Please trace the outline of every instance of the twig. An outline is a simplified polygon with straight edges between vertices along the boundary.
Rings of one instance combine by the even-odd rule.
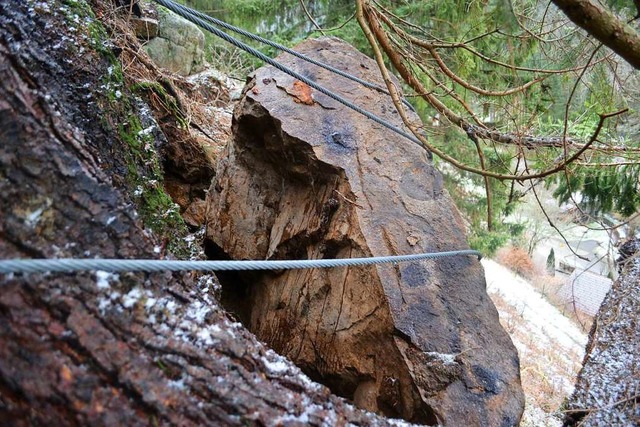
[[[336,189],[334,189],[334,192],[338,194],[340,196],[346,201],[351,204],[361,209],[363,209],[365,208],[356,202],[346,197],[346,196]]]
[[[485,188],[487,203],[487,230],[492,232],[493,228],[493,223],[492,202],[492,198],[490,178],[487,175],[483,176],[484,180]],[[486,170],[485,159],[479,142],[476,138],[471,138],[475,144],[477,151],[480,164],[482,170]]]
[[[568,130],[569,111],[574,95],[579,83],[586,72],[588,68],[587,67],[591,62],[597,53],[603,46],[603,44],[599,44],[594,50],[589,58],[585,67],[581,72],[575,82],[565,105],[564,125],[563,132],[563,136],[566,137]],[[566,143],[563,147],[564,151],[564,158],[567,159],[567,148]],[[598,131],[599,134],[599,128]]]
[[[626,402],[640,399],[640,393],[635,395],[628,398],[622,399],[607,405],[599,407],[591,408],[575,409],[571,409],[560,411],[566,413],[588,413],[600,411],[610,409],[621,404]]]
[[[326,36],[326,34],[319,24],[317,23],[308,10],[304,1],[305,0],[298,0],[301,5],[306,15],[316,28],[316,31],[318,31],[324,36]]]
[[[577,257],[587,262],[591,261],[588,258],[578,254],[572,247],[564,235],[551,219],[547,213],[536,191],[534,184],[532,182],[531,188],[535,198],[538,205],[542,211],[550,226],[558,233],[565,243],[571,252]],[[526,158],[524,158],[525,168],[529,169],[528,168]]]
[[[564,161],[545,170],[521,175],[500,173],[470,166],[460,161],[431,144],[420,132],[419,128],[410,122],[386,65],[380,48],[382,47],[390,61],[408,85],[415,91],[419,93],[427,93],[428,91],[406,66],[403,59],[392,46],[392,42],[376,17],[380,13],[371,10],[371,6],[363,0],[356,0],[356,16],[361,27],[374,52],[374,56],[393,102],[403,122],[420,142],[422,146],[452,165],[457,168],[469,172],[502,180],[515,180],[522,181],[545,177],[557,173],[576,160],[593,145],[602,126],[602,120],[617,114],[621,114],[625,110],[601,116],[601,120],[594,138],[586,143],[570,157],[565,156]],[[469,133],[470,129],[479,138],[492,140],[499,142],[501,137],[510,136],[496,131],[491,131],[473,126],[468,121],[451,110],[441,101],[432,95],[425,95],[423,98],[452,123]],[[532,138],[528,141],[534,142],[538,139]],[[567,146],[563,137],[563,146]]]
[[[325,28],[321,30],[315,29],[312,31],[321,31],[330,32],[338,30],[342,28],[347,24],[354,19],[356,14],[354,13],[342,23],[340,25],[330,28]]]

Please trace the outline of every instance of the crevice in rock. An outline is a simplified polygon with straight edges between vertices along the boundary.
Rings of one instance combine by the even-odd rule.
[[[228,271],[216,273],[222,288],[220,303],[226,310],[234,316],[248,329],[255,333],[255,324],[270,319],[251,319],[252,309],[261,292],[256,288],[264,285],[263,277],[267,275],[281,274],[283,272],[246,272]],[[327,374],[327,366],[331,363],[323,359],[320,351],[317,351],[317,364],[298,364],[304,373],[312,380],[329,388],[333,394],[337,395],[357,404],[354,398],[359,385],[363,383],[375,381],[371,376],[363,376],[354,369],[346,369],[344,375],[337,375]],[[278,247],[278,259],[298,259],[307,246],[319,239],[308,236],[295,236],[284,244]],[[219,246],[207,238],[204,243],[206,259],[217,260],[230,260],[229,255]],[[344,249],[344,242],[326,242],[323,246],[323,258],[335,258],[340,251]],[[388,406],[384,412],[387,416],[401,417],[401,415]],[[288,302],[283,301],[274,310],[284,310]],[[375,407],[370,409],[375,410],[379,403],[375,402]],[[274,349],[281,353],[279,348]],[[286,329],[287,325],[281,327]]]
[[[336,362],[324,359],[325,350],[320,348],[327,342],[320,342],[312,345],[317,346],[313,351],[316,355],[315,363],[296,363],[310,379],[329,388],[332,393],[345,399],[359,407],[393,418],[404,418],[412,422],[427,425],[438,425],[438,418],[431,406],[422,401],[409,417],[404,411],[403,402],[407,397],[402,395],[399,379],[389,377],[383,379],[380,386],[374,376],[365,374],[352,367],[345,367],[339,375],[335,374],[332,365]],[[274,272],[218,272],[217,276],[222,287],[221,305],[251,331],[257,334],[256,325],[272,320],[268,315],[260,319],[252,318],[252,310],[265,289],[260,289],[273,281],[268,281],[268,276],[284,274],[281,270]],[[339,241],[322,241],[319,235],[311,235],[294,237],[279,247],[279,260],[285,255],[297,254],[294,258],[286,255],[285,259],[299,258],[301,253],[308,247],[321,244],[321,258],[329,259],[339,257],[341,252],[354,243],[347,240]],[[204,243],[207,258],[214,260],[226,260],[231,259],[224,250],[207,238]],[[286,343],[266,340],[278,353],[286,355]],[[291,301],[281,301],[270,314],[280,310],[286,310]],[[287,331],[293,326],[283,321],[278,327],[283,331]],[[414,390],[415,395],[419,394],[418,390]]]
[[[247,272],[233,271],[219,271],[215,273],[221,286],[222,290],[219,301],[226,311],[233,315],[244,325],[249,329],[251,308],[251,303],[249,295],[250,291],[250,278],[246,277]],[[218,245],[208,239],[204,239],[204,251],[207,259],[212,260],[232,260]]]

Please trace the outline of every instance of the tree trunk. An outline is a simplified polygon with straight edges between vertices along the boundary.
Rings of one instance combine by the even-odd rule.
[[[601,5],[590,0],[552,0],[573,22],[624,59],[636,69],[640,69],[640,34],[631,26],[618,18],[610,11]]]
[[[310,425],[355,423],[385,425],[387,421],[357,410],[310,381],[294,365],[267,349],[238,323],[231,321],[216,303],[214,276],[193,277],[189,274],[109,274],[100,271],[74,274],[11,274],[0,277],[0,419],[4,425],[207,425],[285,424],[296,420]],[[124,87],[113,89],[106,81],[114,72],[107,43],[95,39],[99,26],[85,2],[4,0],[0,4],[0,258],[114,257],[121,258],[157,258],[157,239],[143,228],[123,185],[132,169],[140,166],[140,153],[123,141],[121,130],[134,123],[121,109],[128,95]]]

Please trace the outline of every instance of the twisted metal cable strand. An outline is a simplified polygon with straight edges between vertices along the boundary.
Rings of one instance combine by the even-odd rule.
[[[157,260],[83,259],[17,259],[0,261],[0,273],[8,274],[13,273],[66,272],[97,270],[112,272],[142,271],[149,272],[172,271],[193,271],[270,270],[342,267],[404,262],[467,255],[472,255],[481,258],[481,252],[474,250],[459,250],[455,251],[392,256],[340,259],[296,260],[256,261],[191,261]]]
[[[396,133],[406,138],[424,149],[423,143],[413,135],[386,121],[356,105],[304,76],[292,70],[248,45],[218,29],[203,20],[192,14],[193,10],[180,5],[168,0],[152,0],[157,3],[166,7],[184,18],[254,56],[266,63],[270,64],[277,69],[303,82],[309,86],[326,95],[338,102]]]
[[[306,55],[300,53],[281,44],[272,41],[250,32],[198,11],[176,3],[171,0],[167,0],[167,3],[171,3],[178,9],[218,26],[249,38],[250,39],[277,49],[334,73],[360,84],[368,88],[373,89],[385,94],[390,95],[387,89],[381,86],[345,72],[332,66],[316,60]],[[405,98],[401,101],[410,109],[415,112],[414,108]]]
[[[473,255],[481,259],[481,253],[474,250],[460,250],[445,252],[394,256],[342,259],[259,261],[194,261],[148,260],[90,259],[58,259],[0,260],[0,273],[72,272],[94,270],[100,270],[113,272],[136,271],[154,272],[165,271],[218,271],[241,270],[269,270],[342,267],[404,262],[464,255]],[[168,0],[153,0],[179,15],[239,48],[267,63],[370,119],[421,146],[420,140],[352,103],[265,55],[251,47],[206,23],[194,14],[202,14]],[[365,86],[374,88],[371,84],[339,71],[285,48],[284,50],[317,65],[348,78],[352,77]],[[243,31],[241,34],[251,36]],[[281,48],[277,44],[273,47]]]

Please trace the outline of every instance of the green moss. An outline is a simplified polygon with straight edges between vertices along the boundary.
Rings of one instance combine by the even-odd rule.
[[[125,153],[125,157],[127,164],[127,173],[126,180],[129,188],[133,190],[132,199],[145,226],[153,230],[156,235],[168,241],[167,249],[179,258],[189,257],[189,250],[182,238],[189,233],[179,212],[179,208],[165,191],[163,184],[164,178],[158,155],[154,147],[154,140],[152,136],[144,132],[139,117],[130,110],[127,122],[118,125],[118,135],[128,149]]]
[[[127,87],[121,63],[113,52],[107,31],[101,22],[97,20],[90,6],[83,0],[61,0],[69,9],[70,19],[85,21],[87,17],[91,23],[83,27],[88,45],[103,60],[107,70],[101,78],[102,84],[100,90],[95,93],[96,98],[104,113],[100,121],[107,134],[116,135],[121,144],[114,148],[114,156],[124,162],[126,172],[125,181],[144,227],[151,229],[159,239],[167,242],[167,249],[179,258],[187,258],[191,252],[183,239],[188,233],[188,229],[179,213],[179,208],[164,190],[164,178],[159,156],[155,148],[154,136],[144,131],[131,94],[141,87]],[[174,99],[158,84],[153,90],[170,106],[170,112],[175,113],[177,121],[186,125],[186,119],[179,111]]]
[[[87,17],[96,18],[90,6],[83,0],[61,0],[61,3],[67,6],[70,11],[82,17]]]
[[[175,98],[169,94],[159,82],[152,82],[139,82],[132,85],[131,90],[136,93],[148,93],[150,92],[156,94],[160,99],[166,109],[176,120],[181,127],[186,129],[188,126],[188,120],[187,118],[179,107]]]

